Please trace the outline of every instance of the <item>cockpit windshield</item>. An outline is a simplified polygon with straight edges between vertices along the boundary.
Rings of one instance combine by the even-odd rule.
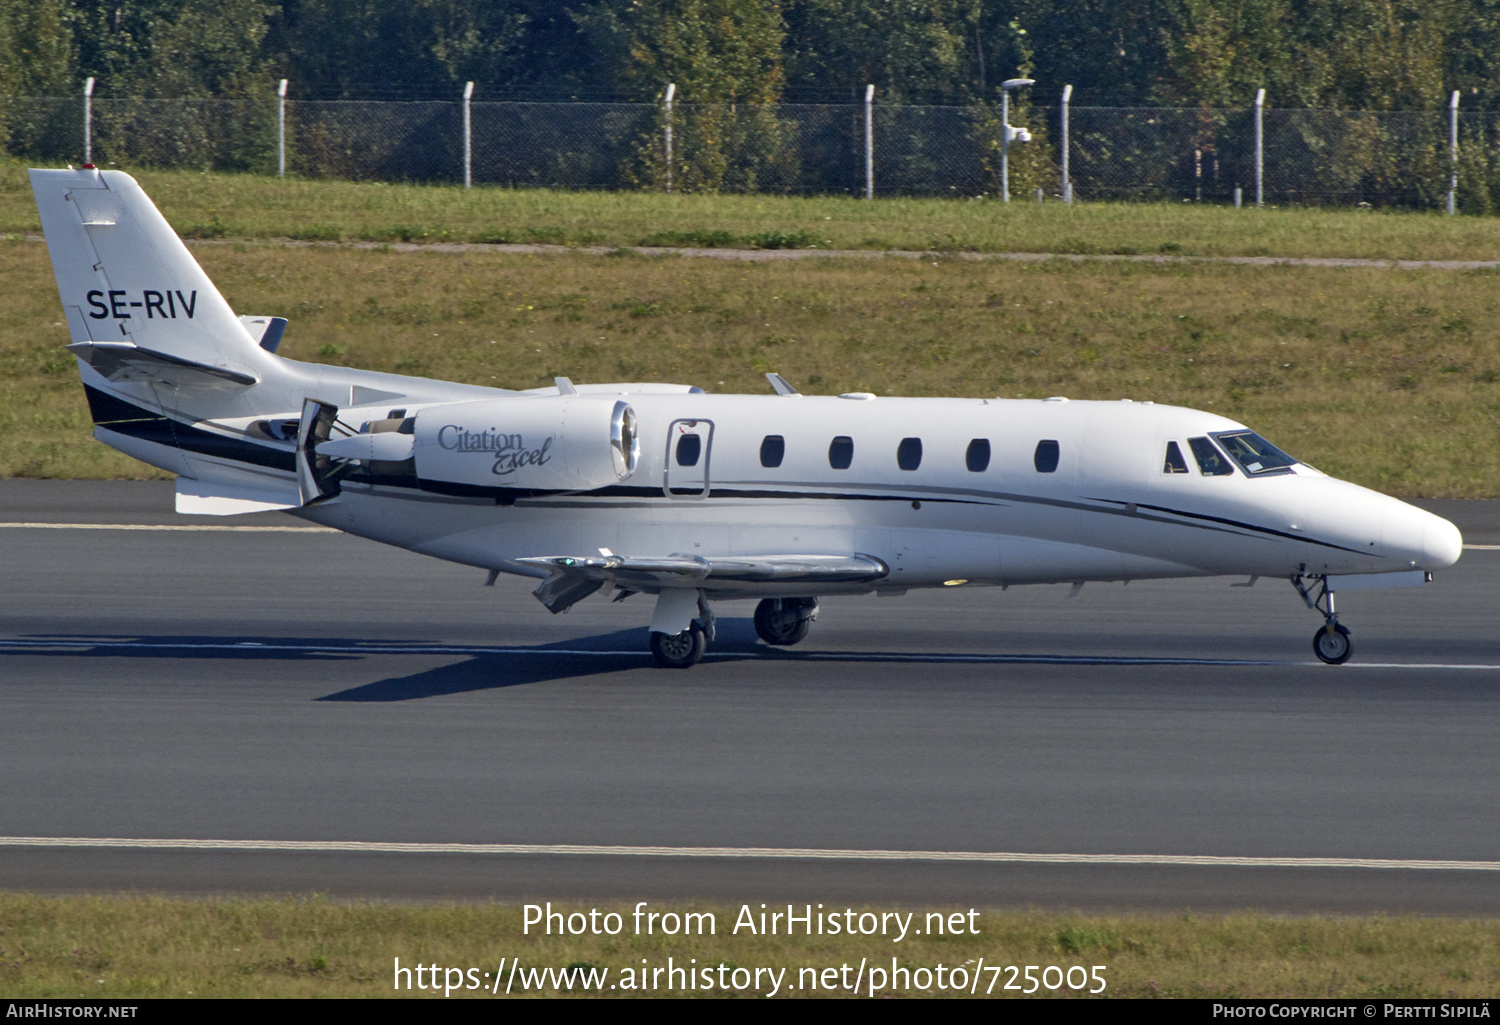
[[[1299,461],[1283,452],[1252,431],[1219,432],[1212,435],[1223,449],[1248,476],[1255,477],[1291,473],[1291,467]]]

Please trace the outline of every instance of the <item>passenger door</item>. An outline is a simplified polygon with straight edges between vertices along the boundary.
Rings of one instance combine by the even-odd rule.
[[[713,422],[694,418],[673,420],[669,427],[663,470],[663,491],[667,497],[675,499],[704,499],[710,492],[710,461],[713,432]]]

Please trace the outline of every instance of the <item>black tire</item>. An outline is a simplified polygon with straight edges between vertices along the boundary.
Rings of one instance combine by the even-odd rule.
[[[650,649],[659,665],[666,668],[685,669],[697,664],[702,658],[706,649],[706,639],[703,629],[695,623],[687,631],[674,635],[669,635],[659,632],[652,632],[650,636]]]
[[[1348,629],[1339,623],[1319,629],[1313,640],[1313,651],[1320,660],[1331,665],[1341,665],[1348,661],[1352,653],[1352,643]]]
[[[784,646],[794,645],[805,638],[809,630],[810,621],[800,615],[800,604],[794,600],[765,599],[758,603],[754,616],[754,624],[758,636],[769,645]],[[782,608],[777,608],[778,600]]]

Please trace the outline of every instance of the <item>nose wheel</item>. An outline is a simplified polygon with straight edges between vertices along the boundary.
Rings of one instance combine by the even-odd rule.
[[[1326,577],[1314,577],[1314,584],[1311,588],[1300,574],[1292,578],[1292,583],[1308,608],[1321,613],[1325,619],[1325,625],[1314,635],[1312,647],[1315,655],[1326,664],[1341,665],[1348,661],[1352,653],[1352,643],[1349,630],[1339,623],[1336,611],[1334,592],[1328,588]],[[1313,587],[1318,589],[1317,596],[1313,596]]]
[[[1353,652],[1349,629],[1335,622],[1326,625],[1315,634],[1313,641],[1313,651],[1321,661],[1331,665],[1339,665],[1347,662]]]

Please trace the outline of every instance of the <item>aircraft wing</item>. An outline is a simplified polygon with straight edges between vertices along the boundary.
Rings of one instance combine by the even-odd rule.
[[[547,570],[549,575],[532,593],[553,613],[561,612],[609,583],[627,592],[656,592],[668,588],[731,588],[745,584],[821,585],[870,582],[884,578],[890,571],[883,561],[867,555],[809,555],[785,554],[709,557],[681,554],[662,557],[624,557],[611,554],[587,557],[553,556],[518,559],[519,563]]]

